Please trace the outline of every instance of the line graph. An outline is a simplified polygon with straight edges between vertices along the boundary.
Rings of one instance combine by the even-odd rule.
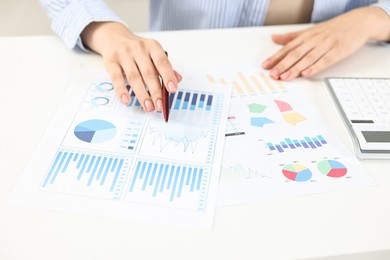
[[[184,161],[195,162],[209,163],[213,160],[215,141],[216,143],[216,129],[211,127],[206,127],[178,124],[171,122],[168,125],[160,121],[150,121],[146,129],[140,152],[141,155],[152,155],[160,158],[184,160]],[[171,158],[173,154],[176,158]],[[199,161],[200,157],[203,160]]]

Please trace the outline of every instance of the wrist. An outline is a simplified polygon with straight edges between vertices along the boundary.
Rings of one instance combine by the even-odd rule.
[[[363,8],[367,11],[361,16],[365,18],[362,19],[367,19],[368,23],[367,31],[368,29],[370,33],[370,39],[372,40],[385,41],[390,41],[390,17],[382,8],[374,6]]]

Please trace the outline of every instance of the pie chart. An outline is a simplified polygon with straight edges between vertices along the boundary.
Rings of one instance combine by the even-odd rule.
[[[295,164],[290,164],[285,166],[282,170],[283,175],[290,180],[298,182],[304,182],[310,180],[312,176],[312,172],[306,167],[300,164],[297,164],[293,163]]]
[[[323,174],[327,176],[337,178],[345,176],[347,172],[347,169],[344,164],[334,160],[323,160],[318,163],[318,170]]]
[[[116,134],[117,130],[115,126],[111,123],[107,121],[98,119],[93,119],[82,122],[75,127],[74,132],[75,136],[80,140],[89,143],[98,143],[105,142],[113,138]]]

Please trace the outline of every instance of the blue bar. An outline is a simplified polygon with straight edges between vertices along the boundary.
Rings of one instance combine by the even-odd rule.
[[[115,157],[114,162],[112,166],[110,171],[113,172],[114,172],[115,169],[118,161],[118,158],[116,158]]]
[[[282,142],[280,143],[283,148],[288,148],[287,144],[284,142]]]
[[[199,108],[203,108],[204,107],[205,95],[206,94],[201,94],[200,98],[199,107]]]
[[[183,169],[181,173],[180,183],[178,188],[178,192],[176,196],[176,197],[180,197],[184,181],[184,180],[186,173],[186,169],[187,171],[186,167],[183,167]]]
[[[107,157],[104,157],[98,173],[96,177],[96,180],[99,180],[102,172],[104,168],[105,164],[107,160]]]
[[[93,164],[96,158],[95,154],[94,156],[92,156],[91,160],[87,169],[87,172],[88,174],[91,170]]]
[[[190,183],[191,175],[192,171],[192,167],[189,167],[187,176],[186,185],[188,186]]]
[[[87,164],[90,157],[89,153],[85,158],[84,162],[81,168],[77,177],[77,180],[80,180],[82,176]]]
[[[206,110],[210,111],[211,109],[212,101],[213,97],[214,96],[210,95],[208,97],[207,103]]]
[[[132,192],[134,188],[135,183],[137,179],[138,174],[140,169],[141,161],[138,161],[135,171],[133,178],[131,182],[131,183],[130,187],[129,192]]]
[[[143,162],[142,168],[139,178],[142,179],[144,174],[145,169],[147,164],[147,162]]]
[[[76,161],[79,155],[79,153],[76,153],[73,159],[73,161]]]
[[[144,189],[145,191],[146,187],[150,173],[152,165],[151,161],[150,163],[149,161],[147,171],[145,176],[144,181],[142,188],[143,191]]]
[[[119,162],[118,169],[117,167],[116,173],[111,186],[110,191],[111,193],[114,190],[118,177],[124,161],[124,159],[121,159]]]
[[[321,147],[322,145],[318,140],[317,138],[312,138],[312,139],[317,146],[317,147]]]
[[[165,165],[164,164],[160,164],[159,170],[155,186],[154,185],[153,197],[155,197],[157,193],[161,178],[162,178],[163,173],[163,169]]]
[[[301,145],[298,140],[293,140],[294,143],[296,147],[301,147]]]
[[[47,176],[46,177],[43,183],[42,187],[45,187],[46,186],[49,179],[50,179],[52,172],[53,174],[54,169],[56,166],[58,162],[62,155],[62,152],[61,151],[57,153],[57,156],[56,156],[50,169]]]
[[[62,169],[61,173],[64,173],[66,171],[71,160],[73,155],[73,153],[72,151],[69,155],[67,160],[63,168]]]
[[[188,106],[188,104],[190,97],[190,93],[187,92],[185,95],[184,101],[182,107],[183,110],[187,110]]]
[[[87,186],[90,186],[94,177],[94,176],[96,172],[101,159],[101,156],[99,156],[96,161],[95,165],[92,171],[92,175],[91,173]]]
[[[85,156],[85,154],[81,154],[80,158],[76,167],[76,169],[79,169],[82,163]]]
[[[178,178],[180,171],[181,167],[179,165],[176,170],[176,173],[174,181],[172,190],[171,191],[170,201],[173,201],[174,197],[177,184]]]
[[[177,110],[178,110],[180,106],[181,100],[183,93],[182,91],[179,91],[177,95],[177,97],[175,103],[174,109]]]
[[[296,148],[293,144],[291,140],[292,139],[286,138],[285,139],[288,145],[291,149],[295,149]]]
[[[134,91],[131,91],[130,95],[131,99],[130,103],[127,105],[130,107],[133,105],[135,98],[136,100],[135,93]]]
[[[284,151],[284,149],[279,145],[275,145],[277,150],[279,150],[277,151],[283,153]]]
[[[140,106],[140,103],[138,99],[136,99],[135,107],[136,106]]]
[[[304,138],[309,145],[312,149],[316,149],[316,147],[313,142],[312,142],[310,138],[306,137],[304,137]]]
[[[164,173],[162,181],[160,187],[159,192],[163,192],[163,190],[165,182],[169,168],[169,165],[165,165]]]
[[[300,141],[304,148],[309,148],[309,147],[304,140],[302,140]]]
[[[197,174],[197,172],[198,168],[195,168],[194,171],[192,178],[190,190],[192,193],[194,190],[195,185]]]
[[[323,144],[327,144],[326,140],[324,139],[322,135],[319,135],[317,136],[321,143]]]
[[[152,174],[151,178],[149,182],[149,185],[152,185],[156,174],[158,163],[154,163],[153,171]]]
[[[267,143],[267,147],[268,146],[270,150],[275,150],[276,149],[273,145],[272,143]]]
[[[202,177],[203,173],[203,169],[201,168],[199,172],[198,183],[197,181],[197,186],[196,190],[200,190],[201,183],[202,179],[203,175]]]
[[[175,168],[176,167],[172,165],[171,168],[171,170],[169,176],[167,185],[167,189],[170,189],[171,187],[172,180]]]
[[[68,152],[65,152],[62,157],[60,162],[50,182],[50,184],[53,184],[63,164],[68,154]]]
[[[173,94],[169,94],[169,97],[170,107],[168,108],[172,109],[173,102],[175,95]]]
[[[198,94],[196,93],[194,93],[192,98],[190,110],[195,110],[196,105],[197,101]]]
[[[104,185],[104,183],[108,174],[112,161],[112,158],[109,158],[107,165],[105,169],[105,171],[103,175],[102,179],[100,183],[100,185]]]

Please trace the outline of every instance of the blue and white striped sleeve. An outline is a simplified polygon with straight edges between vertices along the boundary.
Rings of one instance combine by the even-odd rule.
[[[376,4],[372,5],[375,6],[376,6],[383,9],[390,17],[390,1],[383,1],[381,2],[380,2]]]
[[[81,1],[77,0],[39,0],[51,20],[51,28],[63,41],[68,48],[71,49],[78,47],[85,51],[87,51],[82,42],[81,38],[81,34],[85,27],[92,22],[114,21],[125,24],[105,3],[103,0],[85,0]]]

